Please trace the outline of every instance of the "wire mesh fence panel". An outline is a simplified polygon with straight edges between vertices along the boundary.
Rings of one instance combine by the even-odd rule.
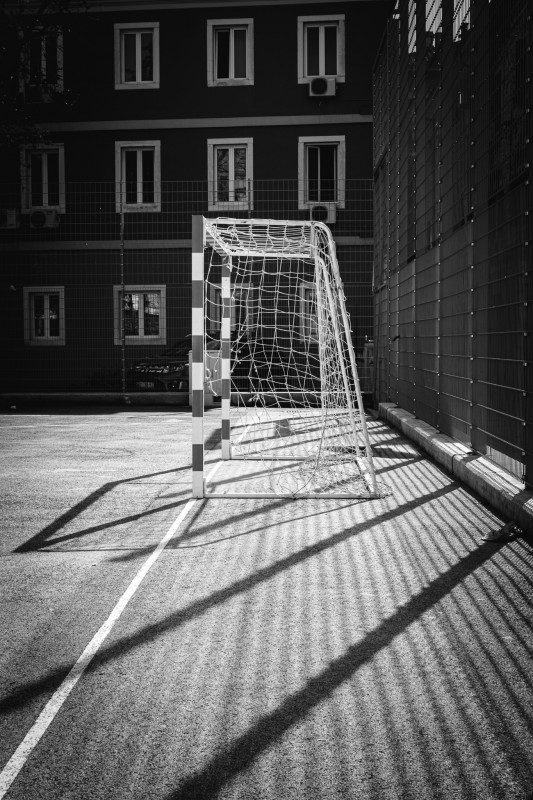
[[[310,203],[305,196],[305,187],[297,180],[249,180],[242,195],[228,203],[220,198],[220,186],[206,181],[169,182],[136,184],[56,182],[53,186],[38,179],[37,165],[33,164],[33,181],[1,186],[0,236],[6,291],[2,293],[2,324],[10,355],[3,376],[3,393],[112,392],[125,394],[157,392],[189,402],[188,358],[191,328],[191,221],[194,214],[215,217],[224,214],[299,220],[324,219],[334,233],[342,277],[346,284],[349,308],[357,322],[352,335],[364,392],[372,389],[371,343],[373,335],[372,281],[373,241],[373,196],[371,180],[346,180],[336,188],[343,203]]]
[[[532,485],[531,322],[531,165],[532,33],[531,11],[526,0],[514,0],[507,4],[433,0],[423,8],[409,0],[399,0],[395,17],[397,26],[389,26],[375,65],[374,105],[381,110],[375,120],[375,151],[382,161],[395,159],[398,133],[402,142],[399,178],[400,214],[391,214],[386,201],[397,192],[396,173],[375,162],[377,230],[392,243],[400,239],[399,287],[400,329],[394,327],[397,300],[391,286],[385,286],[386,266],[382,257],[375,261],[375,278],[381,288],[376,297],[376,330],[389,341],[380,343],[377,384],[390,390],[380,399],[392,399],[442,431],[465,442]],[[396,111],[396,93],[400,96],[401,120]],[[387,251],[383,243],[376,245],[376,255]],[[393,52],[398,52],[396,63],[390,63]]]

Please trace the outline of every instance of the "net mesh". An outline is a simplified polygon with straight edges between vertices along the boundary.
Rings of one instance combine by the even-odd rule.
[[[218,219],[205,221],[206,253],[205,309],[206,352],[211,354],[220,347],[223,313],[222,276],[230,274],[226,335],[231,341],[231,457],[261,460],[261,481],[268,480],[268,491],[278,495],[333,494],[368,497],[382,492],[376,484],[343,291],[336,260],[334,243],[328,228],[321,223]],[[210,388],[216,394],[222,394],[220,371],[213,370]]]

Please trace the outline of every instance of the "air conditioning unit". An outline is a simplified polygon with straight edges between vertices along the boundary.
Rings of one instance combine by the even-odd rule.
[[[35,210],[30,213],[30,228],[36,229],[53,228],[58,227],[60,221],[58,212],[56,210],[48,209],[38,209],[40,210]]]
[[[9,208],[11,209],[0,209],[0,229],[11,229],[18,228],[20,224],[20,220],[19,216],[18,209]]]
[[[337,206],[333,203],[318,203],[310,206],[310,219],[313,221],[318,221],[331,224],[336,223],[336,218]]]
[[[314,77],[309,84],[309,92],[310,96],[320,97],[333,96],[336,94],[336,79],[333,77]]]

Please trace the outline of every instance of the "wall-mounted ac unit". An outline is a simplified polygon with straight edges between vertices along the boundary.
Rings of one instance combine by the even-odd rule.
[[[40,209],[30,212],[30,228],[36,229],[51,228],[59,227],[59,215],[57,211],[52,209]]]
[[[337,208],[335,203],[318,203],[310,206],[310,219],[313,221],[318,221],[326,223],[336,223],[336,214]]]
[[[19,216],[18,209],[9,208],[11,209],[0,209],[0,229],[9,229],[18,228],[20,224],[20,220]]]
[[[320,97],[333,96],[336,94],[336,79],[333,77],[314,77],[309,84],[309,92],[310,96]]]

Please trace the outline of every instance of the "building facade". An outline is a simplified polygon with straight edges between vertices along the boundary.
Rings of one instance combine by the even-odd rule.
[[[3,148],[0,241],[3,262],[2,325],[9,352],[1,393],[100,391],[126,392],[129,369],[141,359],[156,357],[191,332],[190,264],[192,215],[295,219],[320,218],[331,224],[346,291],[356,349],[361,360],[373,330],[372,287],[373,239],[372,188],[372,63],[392,4],[379,0],[306,0],[234,2],[162,0],[157,2],[93,2],[88,10],[74,3],[66,16],[36,21],[20,47],[17,91],[42,134]],[[28,30],[29,14],[17,19],[20,30]]]
[[[378,399],[392,401],[447,435],[458,439],[516,475],[529,488],[533,483],[533,431],[531,227],[533,200],[530,178],[532,154],[532,23],[530,2],[519,0],[504,3],[497,0],[400,0],[381,44],[374,72],[374,107],[376,382]]]

